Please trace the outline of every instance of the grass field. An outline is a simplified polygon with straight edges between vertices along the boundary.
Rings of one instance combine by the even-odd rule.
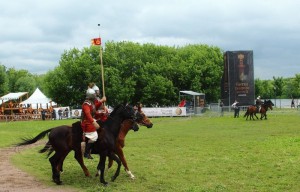
[[[128,178],[123,168],[118,178],[107,187],[101,185],[97,177],[86,178],[77,162],[73,157],[73,151],[66,159],[64,165],[64,172],[61,177],[65,185],[71,186],[87,192],[98,191],[195,191],[211,192],[228,191],[279,191],[300,191],[300,130],[299,126],[300,116],[300,111],[277,109],[268,113],[268,120],[247,121],[243,118],[233,118],[233,114],[227,112],[223,118],[207,113],[199,117],[175,118],[170,117],[164,118],[153,118],[154,127],[150,130],[142,126],[137,133],[131,132],[127,134],[125,152],[129,167],[137,178],[133,181]],[[0,146],[4,147],[20,141],[21,136],[33,136],[45,129],[64,124],[71,124],[75,120],[63,120],[61,121],[43,121],[0,123]],[[46,156],[37,152],[43,146],[39,146],[22,152],[14,156],[12,160],[15,165],[35,176],[48,185],[56,185],[51,180],[51,168]],[[86,164],[92,174],[96,173],[98,158],[94,155],[94,160],[86,160]],[[113,166],[113,170],[108,171],[105,177],[109,182],[116,166]]]

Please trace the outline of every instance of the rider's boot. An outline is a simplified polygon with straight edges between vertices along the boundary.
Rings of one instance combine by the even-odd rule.
[[[84,153],[84,157],[88,159],[93,159],[93,158],[90,154],[91,149],[93,145],[93,143],[91,143],[87,142],[86,145],[85,152]]]

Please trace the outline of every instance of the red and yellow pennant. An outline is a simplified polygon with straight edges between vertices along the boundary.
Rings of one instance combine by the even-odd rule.
[[[91,39],[91,44],[94,45],[101,45],[101,38],[100,37],[98,38]]]

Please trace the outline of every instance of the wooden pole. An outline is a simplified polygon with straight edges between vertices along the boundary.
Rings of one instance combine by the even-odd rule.
[[[104,98],[105,96],[105,92],[104,77],[104,69],[102,55],[102,42],[101,37],[99,32],[100,46],[100,52],[99,50],[100,60],[101,71],[102,87],[102,92]],[[100,24],[97,25],[100,27]]]
[[[101,73],[102,83],[102,87],[103,97],[105,97],[105,93],[104,78],[104,69],[102,57],[102,47],[100,44],[100,59]]]

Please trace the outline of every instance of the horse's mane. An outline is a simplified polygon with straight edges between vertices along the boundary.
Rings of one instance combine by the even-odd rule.
[[[123,105],[121,104],[117,104],[119,105],[115,106],[113,110],[110,114],[110,116],[115,116],[115,115],[117,112],[119,108],[123,107]]]

